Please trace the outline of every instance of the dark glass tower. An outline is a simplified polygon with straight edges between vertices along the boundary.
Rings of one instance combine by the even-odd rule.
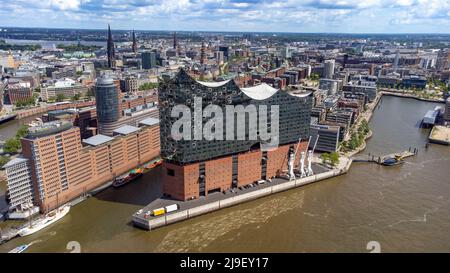
[[[108,23],[108,33],[107,48],[108,66],[110,68],[114,67],[115,59],[115,49],[111,31],[110,26]]]
[[[120,117],[119,104],[119,96],[118,91],[114,83],[113,79],[105,77],[97,79],[96,90],[95,95],[96,99],[97,117],[99,123],[108,123],[117,121]]]

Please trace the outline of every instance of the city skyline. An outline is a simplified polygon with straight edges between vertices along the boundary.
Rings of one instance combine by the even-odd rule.
[[[376,1],[334,1],[322,0],[300,1],[295,0],[277,1],[242,0],[161,1],[133,0],[122,1],[110,0],[68,0],[26,1],[20,0],[10,1],[0,0],[2,4],[0,24],[5,27],[35,27],[49,28],[53,27],[64,28],[101,29],[109,22],[113,29],[161,30],[202,31],[274,32],[311,33],[448,33],[450,8],[450,3],[446,0],[426,1],[422,0]]]

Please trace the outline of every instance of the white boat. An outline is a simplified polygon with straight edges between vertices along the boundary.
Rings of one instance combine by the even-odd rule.
[[[9,253],[21,253],[23,252],[27,249],[33,244],[31,243],[29,244],[27,244],[19,246],[15,248],[8,252]]]
[[[19,232],[19,236],[23,237],[34,233],[54,223],[62,218],[68,213],[70,209],[70,205],[66,205],[64,206],[59,208],[51,212],[50,212],[43,217],[34,221],[32,221],[30,225],[27,225],[22,228]]]

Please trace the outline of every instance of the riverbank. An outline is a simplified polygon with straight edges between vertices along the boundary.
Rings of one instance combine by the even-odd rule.
[[[446,100],[442,99],[424,98],[413,94],[402,92],[397,92],[382,90],[379,91],[382,95],[399,97],[415,99],[421,101],[428,102],[441,103],[445,103],[445,101]]]
[[[383,95],[383,93],[377,93],[376,99],[367,105],[367,109],[360,115],[355,123],[350,130],[349,136],[352,133],[357,132],[362,123],[363,120],[366,120],[368,123],[371,120],[375,110],[377,107]],[[363,140],[360,146],[353,150],[345,152],[341,152],[342,155],[349,158],[363,151],[366,147],[366,141],[372,137],[373,133],[373,132],[369,127],[369,132],[365,135]]]

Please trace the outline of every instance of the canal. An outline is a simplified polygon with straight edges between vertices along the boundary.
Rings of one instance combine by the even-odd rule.
[[[205,215],[148,232],[135,228],[131,225],[131,214],[144,206],[161,193],[161,169],[157,168],[134,183],[119,189],[109,189],[72,208],[67,216],[52,226],[28,237],[15,239],[0,246],[0,252],[6,252],[21,244],[34,242],[27,252],[65,252],[67,243],[71,241],[79,242],[82,252],[271,252],[370,252],[366,248],[368,242],[375,241],[380,244],[382,252],[450,252],[450,179],[450,148],[446,146],[431,145],[428,149],[424,148],[429,131],[418,128],[420,121],[427,110],[433,109],[435,104],[409,99],[384,96],[370,123],[374,133],[363,153],[385,154],[406,149],[410,146],[419,147],[419,154],[402,165],[391,167],[384,167],[374,164],[354,163],[348,174]]]

